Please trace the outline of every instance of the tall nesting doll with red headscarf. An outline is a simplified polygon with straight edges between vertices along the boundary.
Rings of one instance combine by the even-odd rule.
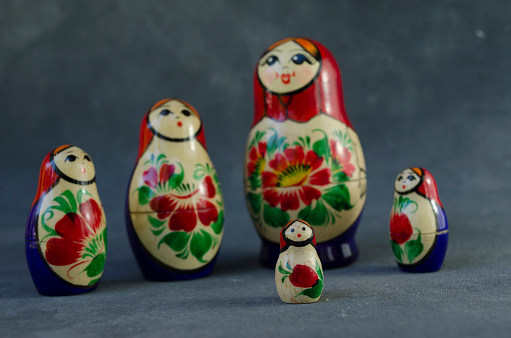
[[[366,168],[360,141],[347,116],[344,105],[340,71],[331,53],[322,45],[312,40],[303,38],[289,38],[277,42],[268,48],[258,60],[254,77],[255,114],[247,145],[244,170],[246,199],[253,222],[262,240],[261,261],[266,267],[274,267],[279,255],[279,235],[283,226],[292,219],[303,219],[313,226],[316,236],[318,253],[324,268],[340,267],[355,261],[358,256],[358,251],[354,238],[366,198]]]
[[[446,215],[438,195],[436,183],[431,173],[426,169],[415,167],[404,169],[397,177],[395,183],[394,201],[390,219],[390,236],[392,249],[397,262],[400,269],[407,272],[434,272],[441,268],[446,253],[448,240],[448,225]]]
[[[184,101],[165,99],[155,104],[145,115],[141,125],[139,151],[134,171],[128,188],[126,220],[129,239],[136,258],[144,277],[150,280],[180,280],[198,278],[209,274],[212,270],[222,241],[224,216],[222,195],[217,175],[206,149],[202,122],[196,110]]]
[[[33,281],[39,293],[50,296],[78,294],[95,290],[102,275],[106,257],[107,242],[106,221],[95,180],[95,169],[90,156],[81,149],[70,145],[63,145],[52,150],[44,159],[40,170],[38,190],[28,217],[26,232],[26,258]]]

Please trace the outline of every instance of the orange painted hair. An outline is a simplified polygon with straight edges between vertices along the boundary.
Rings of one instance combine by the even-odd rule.
[[[303,48],[317,60],[319,60],[320,56],[320,53],[318,49],[312,42],[307,39],[303,38],[295,38],[291,37],[293,38],[286,38],[279,41],[278,41],[270,46],[265,52],[265,54],[279,46],[289,41],[293,41],[299,45]]]

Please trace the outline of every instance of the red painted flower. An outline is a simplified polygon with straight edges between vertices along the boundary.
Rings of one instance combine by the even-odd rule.
[[[295,210],[299,208],[300,204],[300,199],[307,205],[311,204],[313,200],[317,199],[321,196],[321,192],[314,186],[322,186],[330,183],[330,169],[327,168],[318,170],[324,160],[313,151],[309,151],[305,154],[302,147],[296,146],[285,149],[283,155],[279,153],[269,162],[269,165],[274,171],[263,171],[262,176],[263,186],[266,188],[263,193],[264,198],[273,208],[280,204],[281,210]]]
[[[331,139],[330,142],[330,146],[332,153],[333,158],[342,169],[343,172],[349,177],[351,177],[355,169],[355,166],[349,162],[352,155],[348,148],[345,147],[338,141]]]
[[[412,234],[413,234],[413,230],[409,219],[406,214],[399,213],[394,213],[391,218],[390,223],[390,236],[392,240],[398,244],[402,244],[408,241]]]
[[[289,276],[289,281],[296,287],[309,288],[313,286],[319,280],[317,273],[310,267],[305,265],[297,264],[293,269],[292,273]]]
[[[249,177],[255,172],[260,173],[264,167],[265,163],[264,157],[266,153],[267,145],[266,143],[258,143],[257,148],[253,145],[249,151],[249,160],[247,166],[247,172]]]
[[[143,173],[143,179],[145,184],[155,189],[158,183],[163,183],[169,180],[170,177],[174,174],[175,170],[175,166],[171,164],[171,165],[167,164],[163,164],[160,168],[159,177],[157,171],[154,167],[149,168],[148,170]]]
[[[84,239],[95,234],[101,225],[102,212],[99,206],[95,200],[90,199],[80,204],[79,208],[80,214],[74,213],[68,213],[56,223],[55,230],[61,238],[53,238],[49,240],[46,246],[45,257],[50,264],[58,266],[64,266],[74,263],[80,259],[82,255],[82,251],[85,244]]]
[[[197,219],[207,227],[218,220],[218,211],[215,205],[207,200],[216,196],[216,189],[210,176],[206,176],[200,186],[191,193],[183,195],[170,194],[154,197],[149,204],[152,210],[156,211],[158,219],[165,219],[169,217],[169,229],[173,231],[178,231],[182,230],[186,232],[190,232],[194,230],[197,225]]]

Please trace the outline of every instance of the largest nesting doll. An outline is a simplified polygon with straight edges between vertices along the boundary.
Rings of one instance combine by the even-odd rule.
[[[96,288],[102,275],[106,257],[107,242],[106,221],[95,180],[95,169],[90,156],[81,149],[70,145],[64,145],[54,149],[44,158],[40,171],[38,189],[28,218],[26,230],[26,256],[31,275],[38,292],[44,295],[72,295],[91,291]]]
[[[279,255],[279,235],[282,227],[293,218],[303,219],[313,226],[316,236],[318,253],[324,268],[340,267],[355,261],[358,256],[358,251],[354,238],[366,198],[366,168],[360,141],[349,120],[344,105],[340,71],[331,53],[322,45],[312,40],[303,38],[287,38],[272,45],[263,53],[257,64],[254,77],[254,98],[255,108],[253,124],[249,134],[244,166],[245,196],[253,222],[262,240],[261,261],[266,267],[274,267]]]
[[[165,99],[155,104],[144,116],[140,130],[140,140],[138,157],[128,189],[126,221],[130,242],[140,268],[145,278],[152,280],[179,280],[197,278],[208,274],[212,271],[222,239],[224,218],[222,193],[216,172],[206,150],[204,134],[200,117],[193,107],[180,100]]]

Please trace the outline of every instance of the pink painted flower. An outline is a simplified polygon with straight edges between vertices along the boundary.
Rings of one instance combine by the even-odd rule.
[[[341,170],[350,178],[355,170],[355,166],[353,164],[349,163],[352,155],[349,149],[345,147],[338,141],[331,139],[330,142],[330,146],[333,158],[337,165],[338,165],[342,168]]]

